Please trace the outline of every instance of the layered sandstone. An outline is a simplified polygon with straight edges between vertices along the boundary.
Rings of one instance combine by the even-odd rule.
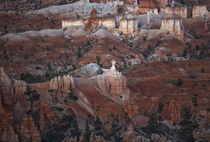
[[[69,75],[65,75],[63,76],[57,76],[50,80],[50,89],[57,90],[69,90],[70,88],[70,86],[71,82],[73,86],[73,77]]]
[[[128,100],[129,98],[129,90],[127,88],[126,79],[121,73],[116,70],[115,65],[115,61],[112,61],[112,66],[110,70],[106,72],[101,76],[100,83],[102,83],[105,87],[106,92],[108,92],[110,96],[117,99]]]
[[[13,125],[13,119],[11,114],[6,111],[2,104],[1,99],[0,102],[0,114],[1,118],[0,123],[0,141],[3,142],[19,142],[18,136],[15,132]]]
[[[10,79],[4,71],[2,67],[0,67],[0,97],[5,106],[9,111],[13,111],[15,104],[19,102],[21,105],[21,106],[25,107],[26,105],[25,101],[26,101],[24,93],[26,89],[26,83],[23,81],[16,80],[14,79]]]
[[[147,10],[152,9],[158,8],[156,0],[138,0],[137,2],[139,5],[139,12],[142,13],[147,13]]]
[[[138,20],[135,18],[130,18],[126,19],[128,18],[124,19],[125,18],[121,19],[120,18],[120,23],[119,30],[125,34],[131,34],[137,31],[138,29]]]
[[[114,29],[116,27],[115,22],[115,18],[113,17],[110,17],[106,18],[100,18],[99,21],[99,25],[103,27],[105,27],[109,29]]]
[[[43,131],[47,130],[49,122],[51,122],[55,120],[56,118],[56,117],[54,113],[48,104],[47,104],[42,101],[41,100],[40,105],[39,118],[40,130]]]
[[[161,12],[162,12],[172,15],[178,15],[184,18],[188,18],[191,17],[191,13],[192,13],[191,9],[188,8],[183,6],[179,6],[181,7],[165,7],[161,8]]]
[[[38,131],[36,126],[35,125],[34,121],[31,115],[24,114],[23,119],[20,125],[19,131],[21,142],[31,142],[29,141],[36,142],[41,142],[41,137],[39,131]]]
[[[194,6],[193,9],[192,16],[195,17],[201,16],[201,17],[209,15],[209,13],[206,6],[204,5],[196,5],[198,6]]]
[[[181,107],[175,100],[171,100],[167,105],[166,103],[163,110],[164,114],[164,119],[167,119],[171,121],[173,125],[174,123],[175,125],[179,123],[181,120]]]
[[[161,30],[165,30],[173,33],[176,35],[177,35],[182,38],[184,37],[184,28],[183,30],[182,20],[180,19],[163,19],[161,22],[161,26],[160,28]]]

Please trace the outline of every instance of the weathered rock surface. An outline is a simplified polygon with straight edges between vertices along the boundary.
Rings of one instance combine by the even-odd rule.
[[[50,89],[59,90],[67,90],[65,91],[69,90],[70,86],[70,83],[71,81],[73,86],[73,80],[72,76],[68,75],[63,75],[65,76],[57,76],[50,80]]]
[[[102,83],[105,87],[106,92],[110,93],[110,96],[115,98],[117,99],[128,100],[129,98],[129,90],[127,88],[126,82],[126,78],[119,72],[116,70],[115,65],[115,61],[112,61],[112,65],[111,69],[103,74],[102,75],[99,83]]]
[[[44,103],[42,100],[40,103],[39,118],[39,122],[41,132],[42,131],[46,131],[48,127],[48,123],[50,122],[52,123],[56,118],[55,114],[54,113],[48,104]]]
[[[23,81],[16,80],[14,79],[10,79],[4,71],[2,67],[0,69],[0,97],[5,108],[10,111],[13,111],[14,109],[15,104],[19,102],[22,105],[20,106],[26,107],[26,100],[24,96],[24,93],[26,89],[26,83]]]
[[[163,108],[165,118],[163,119],[167,119],[172,121],[172,124],[178,124],[181,120],[181,107],[175,100],[171,100],[168,104],[165,104],[164,109]]]
[[[29,141],[37,142],[41,142],[41,137],[39,131],[38,131],[36,126],[35,125],[34,121],[31,115],[24,114],[23,119],[20,125],[20,127],[18,131],[18,132],[20,135],[21,142],[31,142]]]
[[[0,123],[0,141],[3,142],[19,142],[18,135],[15,133],[13,125],[13,119],[11,114],[6,111],[5,110],[2,104],[1,99],[0,101],[0,114],[1,118]]]

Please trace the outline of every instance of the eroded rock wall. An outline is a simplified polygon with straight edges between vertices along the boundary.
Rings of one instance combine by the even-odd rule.
[[[132,18],[126,19],[128,18],[124,19],[120,19],[120,23],[119,30],[125,34],[131,34],[138,30],[138,22],[136,18]]]
[[[184,7],[174,7],[176,8],[171,7],[167,7],[161,8],[161,12],[162,12],[172,15],[178,15],[184,18],[188,18],[191,17],[191,13],[192,13],[191,9],[188,8],[183,6]]]
[[[10,111],[13,111],[14,109],[15,104],[17,104],[18,102],[22,105],[20,106],[26,107],[26,99],[24,93],[26,90],[26,83],[23,81],[16,80],[14,79],[10,79],[4,71],[2,67],[0,69],[0,98],[2,102],[3,103],[5,108],[6,108]]]
[[[175,34],[176,35],[177,35],[182,38],[184,38],[184,31],[182,23],[182,20],[178,19],[164,19],[161,21],[161,25],[160,29],[163,30],[165,30]]]
[[[199,6],[194,6],[193,9],[192,16],[195,17],[201,16],[201,17],[209,15],[209,13],[206,6],[205,5],[201,5]]]

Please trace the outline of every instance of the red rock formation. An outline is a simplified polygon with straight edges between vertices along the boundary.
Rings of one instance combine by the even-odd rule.
[[[40,120],[39,119],[40,129],[41,131],[45,131],[47,129],[48,123],[54,121],[56,118],[55,114],[52,112],[52,110],[49,105],[41,101],[40,104],[39,118]]]
[[[20,125],[19,131],[21,142],[32,142],[30,141],[37,142],[41,142],[41,137],[39,132],[36,127],[32,117],[31,115],[24,114],[23,119]]]
[[[19,142],[18,137],[14,130],[13,123],[13,119],[11,114],[5,111],[5,110],[2,104],[1,99],[0,101],[0,114],[1,118],[0,123],[0,141],[3,142]]]
[[[141,13],[145,13],[148,11],[146,10],[158,8],[156,0],[138,0],[139,8],[139,12]]]
[[[69,88],[70,86],[70,81],[72,84],[72,88],[73,86],[74,85],[72,76],[66,75],[65,75],[63,76],[54,77],[54,78],[50,80],[50,89],[59,90],[67,90],[71,89]]]
[[[88,31],[88,33],[91,32],[97,28],[99,24],[99,20],[97,16],[97,10],[95,9],[93,9],[90,14],[90,16],[88,20],[85,25],[85,29],[87,33]]]
[[[166,119],[171,120],[173,124],[178,124],[181,120],[181,108],[179,104],[174,100],[170,100],[172,101],[169,101],[169,103],[165,105],[163,110],[164,114],[164,119]]]
[[[105,85],[106,89],[106,91],[110,93],[110,95],[114,97],[123,99],[124,100],[128,100],[129,98],[129,90],[127,88],[126,82],[126,78],[119,72],[116,70],[115,65],[115,61],[112,61],[112,66],[110,70],[105,73],[101,76],[101,83]]]
[[[22,106],[26,106],[25,100],[24,93],[26,89],[26,83],[23,81],[16,80],[14,79],[10,79],[5,73],[2,67],[0,69],[0,97],[2,100],[2,102],[7,110],[12,111],[14,107],[15,104],[19,101]]]
[[[126,101],[124,105],[124,111],[128,113],[129,117],[132,118],[137,115],[139,114],[139,109],[138,105],[130,102]]]

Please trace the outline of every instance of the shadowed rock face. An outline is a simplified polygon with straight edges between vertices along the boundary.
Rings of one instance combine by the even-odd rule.
[[[26,106],[25,101],[24,93],[26,89],[26,83],[23,81],[16,80],[14,79],[10,79],[5,73],[2,67],[0,69],[0,97],[2,101],[4,106],[10,111],[13,111],[14,107],[17,102],[21,102],[19,103],[24,107]]]

